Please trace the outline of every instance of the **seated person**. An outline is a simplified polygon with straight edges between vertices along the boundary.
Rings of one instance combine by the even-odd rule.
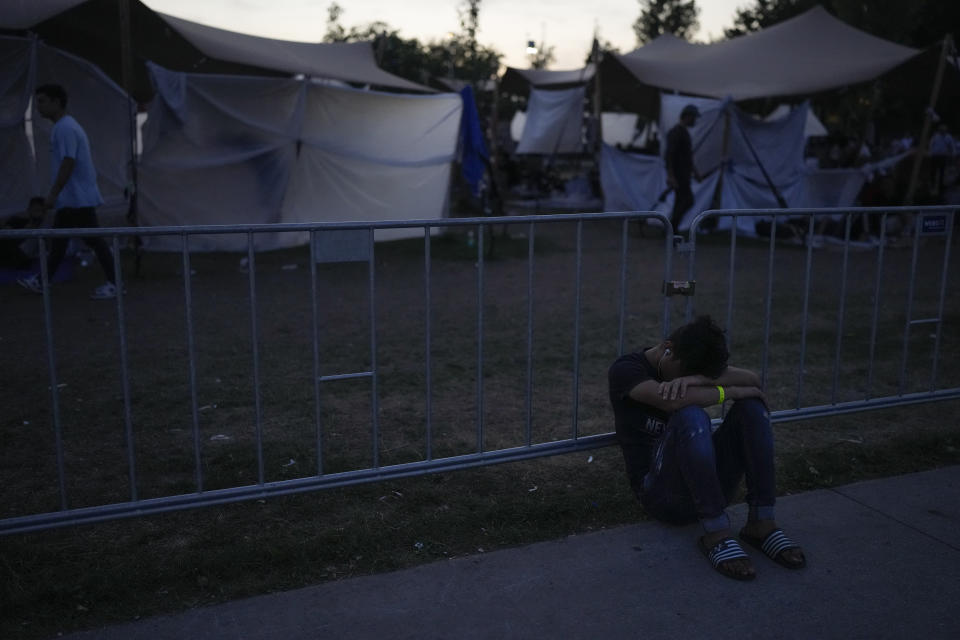
[[[29,249],[30,244],[35,244],[35,240],[20,238],[1,238],[0,243],[0,266],[17,269],[26,269],[30,267],[35,257]],[[0,229],[30,229],[42,227],[45,210],[43,197],[35,197],[30,200],[27,210],[22,214],[16,214],[0,221]]]
[[[758,549],[777,563],[792,570],[806,566],[801,548],[786,536],[774,520],[775,487],[773,435],[760,379],[754,372],[727,365],[729,355],[723,331],[704,315],[694,322],[679,328],[659,344],[619,357],[609,369],[609,393],[615,416],[617,438],[623,454],[631,487],[646,511],[656,519],[673,524],[701,523],[704,533],[697,543],[716,571],[737,580],[750,580],[756,576],[752,561],[733,536],[726,508],[734,497],[745,475],[748,521],[739,534],[740,540]],[[728,401],[734,401],[720,427],[711,434],[711,420],[703,408]]]

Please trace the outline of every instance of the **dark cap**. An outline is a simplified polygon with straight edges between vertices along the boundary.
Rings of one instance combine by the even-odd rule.
[[[693,104],[688,104],[682,109],[681,113],[681,117],[688,116],[686,115],[691,115],[695,117],[699,117],[700,115],[699,109]]]

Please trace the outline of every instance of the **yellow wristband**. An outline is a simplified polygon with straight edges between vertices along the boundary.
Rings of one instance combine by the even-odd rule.
[[[725,399],[725,391],[723,387],[718,385],[717,387],[716,387],[719,392],[719,397],[718,404],[722,405],[724,403]]]

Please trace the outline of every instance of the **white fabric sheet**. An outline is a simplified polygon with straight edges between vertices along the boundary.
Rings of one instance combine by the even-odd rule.
[[[36,86],[51,83],[61,84],[68,93],[67,111],[81,124],[87,134],[98,175],[98,186],[106,202],[98,208],[101,226],[123,225],[127,202],[125,192],[130,179],[132,103],[120,88],[96,67],[81,59],[28,38],[0,37],[0,125],[0,168],[5,179],[0,183],[0,214],[23,211],[30,196],[46,194],[49,189],[49,138],[52,124],[33,109],[31,116],[32,141],[26,136],[25,113]]]
[[[0,182],[0,217],[25,210],[30,196],[47,193],[38,191],[36,181],[36,162],[25,131],[24,118],[33,87],[32,67],[34,43],[27,39],[15,38],[0,38],[0,174],[3,178]]]
[[[521,139],[516,150],[516,154],[548,154],[579,153],[583,151],[582,131],[585,87],[563,90],[549,90],[531,89],[526,122]]]
[[[143,225],[218,224],[442,218],[451,161],[454,157],[462,104],[459,95],[413,96],[355,90],[290,79],[178,74],[150,65],[160,96],[152,106],[144,134],[140,210]],[[244,236],[211,235],[192,238],[190,247],[200,250],[243,250],[247,242]],[[303,243],[307,238],[297,234],[257,234],[255,248],[263,250]],[[152,239],[148,246],[155,249],[180,248],[178,239]]]
[[[631,113],[603,112],[601,115],[602,137],[604,143],[612,145],[620,144],[625,146],[631,143],[635,136],[638,118],[637,114]]]

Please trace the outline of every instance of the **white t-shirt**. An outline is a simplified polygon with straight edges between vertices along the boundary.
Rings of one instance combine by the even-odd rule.
[[[64,115],[52,128],[50,143],[51,165],[51,181],[55,181],[61,164],[64,158],[69,157],[74,159],[75,163],[73,171],[57,198],[55,205],[57,209],[68,208],[94,207],[104,203],[97,185],[97,174],[92,158],[88,139],[83,129],[71,115]]]

